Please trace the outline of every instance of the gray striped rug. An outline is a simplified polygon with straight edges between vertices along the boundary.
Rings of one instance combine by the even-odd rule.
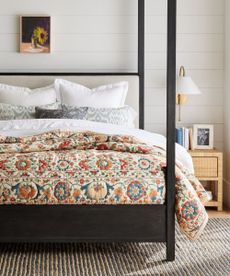
[[[94,275],[176,275],[209,275],[207,276],[215,275],[219,276],[230,275],[230,219],[210,219],[207,227],[202,237],[197,242],[191,242],[181,235],[177,228],[176,241],[176,261],[169,263],[163,261],[165,257],[165,244],[144,243],[120,244],[52,244],[21,244],[15,245],[9,244],[0,244],[0,275],[3,276],[31,276],[42,275],[47,276],[51,275],[55,276]]]

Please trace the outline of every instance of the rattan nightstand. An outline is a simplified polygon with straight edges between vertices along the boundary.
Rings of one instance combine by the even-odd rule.
[[[213,207],[217,207],[218,211],[222,211],[223,207],[223,153],[218,150],[191,150],[189,152],[192,157],[194,165],[195,173],[196,177],[204,184],[205,188],[208,187],[207,189],[212,191],[213,199],[204,205],[206,206]]]

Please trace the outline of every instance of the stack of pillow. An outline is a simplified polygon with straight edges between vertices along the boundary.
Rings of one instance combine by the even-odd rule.
[[[134,127],[134,121],[137,114],[130,106],[124,105],[128,90],[128,82],[121,82],[102,86],[92,89],[90,89],[82,85],[61,79],[56,79],[53,85],[41,88],[33,89],[22,87],[11,86],[4,84],[0,84],[0,120],[28,119],[39,118],[56,118],[88,120],[113,124],[122,125],[128,127]]]

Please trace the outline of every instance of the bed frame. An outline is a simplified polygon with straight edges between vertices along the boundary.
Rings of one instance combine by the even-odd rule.
[[[162,205],[63,205],[47,206],[6,205],[0,206],[0,216],[1,220],[0,235],[0,242],[113,242],[166,242],[166,257],[167,261],[173,261],[175,258],[175,87],[176,65],[176,0],[168,0],[167,66],[167,167],[165,168],[166,188],[166,202]],[[97,76],[101,75],[122,76],[133,75],[139,77],[139,127],[144,129],[144,53],[145,13],[145,0],[138,0],[138,73],[44,73],[10,73],[8,72],[0,73],[1,76],[25,76],[29,75],[42,76],[66,76],[77,75]]]

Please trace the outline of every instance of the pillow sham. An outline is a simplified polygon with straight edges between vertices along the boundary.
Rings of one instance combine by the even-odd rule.
[[[25,87],[10,86],[10,85],[0,83],[0,102],[2,103],[14,105],[27,106],[25,107],[31,106],[51,104],[56,102],[57,98],[55,89],[53,85],[48,86],[40,88],[32,89]]]
[[[35,110],[35,117],[38,118],[46,118],[61,119],[59,118],[68,119],[85,119],[85,116],[88,108],[86,107],[82,107],[78,108],[74,107],[65,108],[65,107],[57,109],[52,110],[41,107],[36,107]]]
[[[85,120],[100,122],[124,126],[133,128],[134,126],[134,121],[136,117],[137,116],[133,116],[133,109],[129,106],[123,106],[125,107],[117,108],[98,108],[100,109],[89,107],[86,115]]]
[[[128,82],[125,81],[113,84],[104,85],[96,88],[91,89],[79,84],[71,82],[66,80],[60,79],[55,79],[55,87],[57,94],[58,99],[64,104],[80,107],[85,107],[85,106],[89,107],[100,108],[116,108],[123,107],[126,99],[128,88]]]
[[[113,124],[129,127],[134,127],[134,121],[137,115],[136,111],[131,107],[130,106],[126,106],[119,108],[98,108],[86,107],[85,114],[82,118],[77,115],[79,108],[63,104],[62,103],[62,108],[65,113],[72,111],[72,119],[80,119],[99,122]]]
[[[30,119],[35,118],[35,106],[29,106],[29,107],[18,105],[14,105],[2,103],[0,103],[0,120],[9,120],[26,119]],[[55,109],[58,108],[59,104],[57,103],[53,103],[55,104],[44,105],[43,107],[51,109]]]

